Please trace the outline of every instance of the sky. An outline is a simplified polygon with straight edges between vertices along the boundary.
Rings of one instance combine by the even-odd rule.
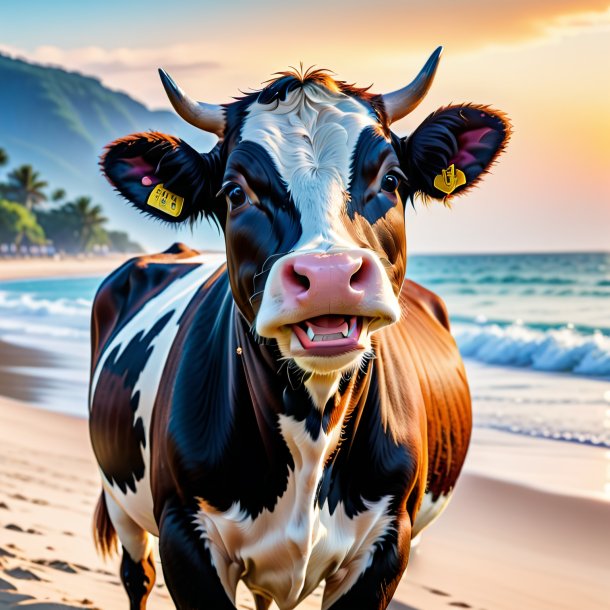
[[[471,102],[489,104],[510,115],[515,133],[503,156],[478,188],[455,202],[450,210],[437,203],[407,211],[409,252],[476,252],[610,250],[610,3],[606,0],[513,0],[499,4],[474,0],[405,1],[315,0],[296,2],[226,0],[222,3],[205,1],[109,0],[102,2],[28,0],[0,3],[0,51],[45,64],[57,65],[99,77],[107,87],[124,91],[152,108],[171,108],[157,77],[157,67],[165,67],[191,96],[209,102],[226,102],[243,91],[258,87],[275,72],[300,63],[333,69],[339,79],[370,86],[378,94],[398,89],[411,80],[437,45],[445,46],[433,88],[417,110],[393,126],[398,135],[408,135],[433,110],[449,103]],[[220,248],[223,242],[216,230],[201,224],[187,240],[196,247]]]

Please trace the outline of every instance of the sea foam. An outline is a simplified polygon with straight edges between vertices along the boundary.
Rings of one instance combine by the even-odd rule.
[[[543,331],[516,324],[504,327],[496,324],[484,325],[455,325],[454,335],[462,356],[490,364],[527,367],[542,371],[571,373],[603,377],[610,377],[610,338],[599,332],[583,334],[571,328],[554,329]]]

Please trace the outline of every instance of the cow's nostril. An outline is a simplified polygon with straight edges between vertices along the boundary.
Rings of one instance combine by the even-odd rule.
[[[369,278],[370,274],[370,267],[371,263],[367,260],[363,259],[360,266],[352,275],[350,279],[350,286],[354,289],[362,289],[366,283]]]
[[[289,264],[284,268],[283,275],[284,286],[293,293],[306,293],[310,288],[311,283],[308,277],[304,274],[300,273],[296,270],[294,265]]]
[[[293,281],[298,285],[305,291],[309,290],[310,286],[310,282],[308,277],[304,275],[297,273],[293,268]]]

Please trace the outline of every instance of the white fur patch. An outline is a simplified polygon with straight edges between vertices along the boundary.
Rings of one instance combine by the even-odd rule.
[[[118,357],[126,349],[129,343],[138,333],[150,330],[158,319],[168,312],[174,310],[172,316],[163,329],[154,339],[151,344],[153,351],[133,390],[132,395],[139,391],[141,396],[133,420],[142,419],[146,441],[146,447],[142,449],[145,471],[143,479],[137,482],[135,494],[128,487],[125,494],[102,475],[105,490],[132,521],[152,534],[159,535],[153,512],[153,503],[150,479],[150,425],[153,408],[164,366],[178,329],[178,321],[197,291],[221,264],[224,259],[207,256],[205,261],[210,264],[203,264],[186,275],[175,280],[163,291],[145,304],[142,308],[120,331],[104,349],[93,375],[91,387],[91,396],[95,396],[95,390],[101,373],[109,355],[118,346],[120,350]],[[192,263],[202,263],[200,256],[184,259],[175,264]],[[96,407],[103,408],[103,404]]]
[[[358,139],[364,128],[379,125],[375,119],[361,102],[343,93],[331,91],[318,84],[309,82],[289,93],[284,101],[277,104],[251,103],[242,127],[242,139],[257,143],[266,150],[274,162],[301,216],[302,236],[294,250],[335,246],[354,246],[348,239],[342,226],[341,217],[344,213],[351,173],[351,162]]]
[[[436,520],[447,506],[452,495],[442,495],[434,501],[433,501],[431,493],[427,492],[424,496],[423,500],[414,522],[412,529],[412,537],[414,538],[419,535],[422,530]]]
[[[331,516],[327,503],[321,510],[314,501],[326,460],[338,443],[342,425],[341,421],[327,436],[322,432],[315,442],[305,428],[305,424],[285,415],[279,415],[280,430],[294,459],[295,469],[289,475],[287,488],[271,511],[265,509],[253,520],[236,502],[227,512],[219,512],[202,500],[194,521],[210,551],[214,565],[228,596],[234,601],[237,582],[241,579],[253,591],[272,597],[281,610],[292,609],[316,588],[322,580],[327,579],[327,597],[335,599],[352,586],[360,575],[370,564],[376,545],[388,531],[392,519],[387,513],[391,497],[386,496],[375,502],[365,502],[366,510],[351,519],[340,502]]]

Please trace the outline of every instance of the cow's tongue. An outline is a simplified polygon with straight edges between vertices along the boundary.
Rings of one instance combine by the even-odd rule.
[[[333,353],[341,353],[347,349],[354,349],[358,344],[361,327],[358,316],[333,315],[324,315],[311,318],[294,325],[293,330],[302,347],[313,352],[317,349],[322,349],[325,355]]]
[[[345,316],[337,315],[324,315],[309,319],[304,322],[307,328],[312,330],[315,335],[333,335],[339,333],[343,336],[347,335],[348,329],[348,322]]]

